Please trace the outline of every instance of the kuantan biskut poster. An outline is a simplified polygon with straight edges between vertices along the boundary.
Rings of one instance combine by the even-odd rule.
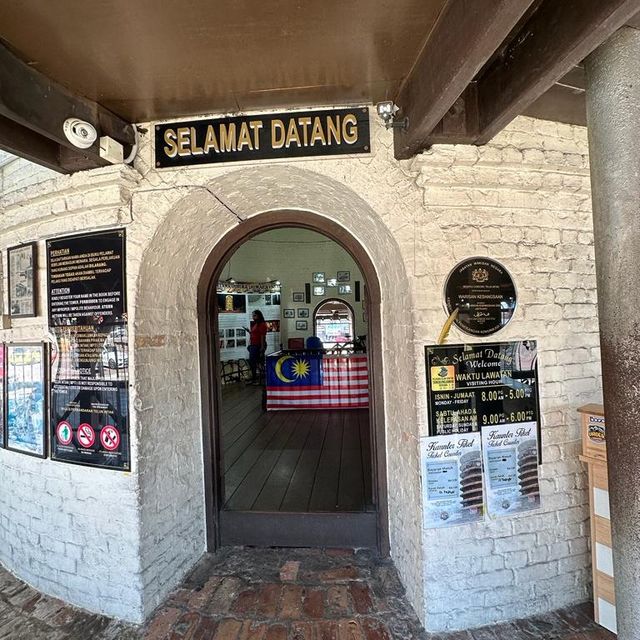
[[[429,528],[439,528],[472,523],[482,520],[484,516],[483,481],[482,474],[481,440],[479,432],[468,434],[455,434],[422,438],[421,444],[422,475],[424,503],[424,527]]]
[[[510,515],[540,508],[540,494],[538,470],[538,441],[537,426],[535,422],[527,422],[504,425],[482,427],[482,442],[485,476],[486,500],[488,515],[494,517]]]
[[[55,348],[52,360],[50,431],[52,458],[56,460],[124,471],[130,469],[128,383],[129,351],[126,296],[125,230],[113,230],[47,241],[49,327],[55,338]]]
[[[425,353],[430,435],[442,435],[475,432],[486,426],[496,426],[515,423],[532,422],[539,428],[539,411],[537,365],[537,343],[533,339],[520,341],[455,345],[426,346]]]

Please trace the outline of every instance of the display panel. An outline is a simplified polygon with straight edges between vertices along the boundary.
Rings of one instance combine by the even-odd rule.
[[[7,344],[6,358],[6,447],[14,451],[40,457],[46,457],[46,388],[47,348],[46,344],[16,344]]]
[[[53,460],[127,471],[130,467],[128,385],[128,368],[129,360],[126,291],[125,230],[114,230],[47,241],[49,327],[55,338],[55,348],[52,364],[50,439]]]
[[[540,429],[537,369],[537,343],[533,339],[513,342],[426,346],[425,351],[429,416],[429,434],[433,436],[478,431],[485,426],[494,426],[513,423],[532,422]]]

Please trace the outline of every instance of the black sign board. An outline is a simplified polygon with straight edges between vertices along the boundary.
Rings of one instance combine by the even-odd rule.
[[[206,119],[160,124],[155,126],[155,156],[156,166],[161,168],[224,162],[366,153],[370,151],[369,111],[366,106],[353,108],[265,114]]]
[[[501,329],[511,320],[516,306],[516,293],[513,280],[505,268],[497,262],[488,258],[476,257],[461,261],[449,275],[445,287],[445,304],[448,315],[457,309],[458,314],[453,323],[469,335],[484,336],[493,334]]]
[[[125,230],[114,230],[47,241],[48,298],[49,326],[56,340],[52,361],[50,416],[50,436],[52,459],[62,461],[112,469],[129,470],[130,464],[128,389],[128,345],[125,260]]]
[[[429,436],[479,431],[483,426],[530,422],[536,422],[540,430],[537,370],[537,343],[531,339],[525,341],[460,345],[426,346],[425,351],[429,416]]]

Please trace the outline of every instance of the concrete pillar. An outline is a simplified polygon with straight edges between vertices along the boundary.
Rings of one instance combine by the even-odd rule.
[[[640,31],[625,26],[590,55],[587,61],[587,110],[591,174],[604,398],[607,432],[608,462],[618,629],[619,640],[638,640],[640,636],[640,480]]]

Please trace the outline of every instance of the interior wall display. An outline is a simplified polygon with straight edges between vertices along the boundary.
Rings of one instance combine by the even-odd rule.
[[[512,278],[504,266],[489,258],[475,257],[463,261],[456,265],[447,278],[444,292],[446,312],[449,316],[457,309],[458,313],[454,321],[455,325],[467,334],[478,336],[488,336],[504,328],[511,319],[515,310],[517,299],[515,286]]]
[[[217,118],[210,118],[155,125],[155,155],[156,167],[171,167],[235,161],[250,161],[262,159],[369,153],[370,149],[369,111],[366,107],[263,114]]]
[[[307,320],[297,320],[296,323],[296,330],[301,330],[306,331],[308,328],[308,324]]]
[[[538,434],[536,421],[482,427],[482,442],[485,476],[487,512],[489,516],[494,517],[509,515],[540,508],[540,495],[538,471]]]
[[[527,422],[532,422],[540,428],[537,368],[537,343],[533,339],[513,342],[425,346],[425,352],[430,436],[479,431],[482,427]]]
[[[338,271],[336,277],[337,282],[340,283],[349,282],[350,280],[350,271]]]
[[[8,276],[8,293],[9,315],[13,318],[33,317],[37,315],[37,288],[36,284],[37,262],[37,247],[36,242],[15,247],[9,248],[7,252]]]
[[[337,287],[337,278],[328,278],[326,282],[326,287],[330,288],[334,288]]]
[[[481,449],[481,438],[478,432],[468,434],[455,434],[422,438],[421,443],[422,476],[423,480],[424,524],[426,528],[438,528],[472,523],[484,519],[483,483]]]
[[[314,272],[312,275],[312,280],[314,283],[323,284],[325,283],[325,273],[323,272]]]
[[[325,287],[323,286],[314,286],[313,289],[313,295],[316,296],[324,296],[325,294]]]
[[[305,300],[305,296],[304,292],[293,292],[292,294],[292,298],[293,302],[304,302]]]
[[[218,293],[217,296],[218,307],[219,313],[231,313],[246,314],[246,294],[226,293]]]
[[[307,308],[298,308],[297,311],[297,317],[300,318],[309,318],[310,314],[309,309]]]
[[[5,444],[5,367],[6,360],[5,349],[5,344],[0,342],[0,448],[4,448]]]
[[[295,309],[284,309],[283,312],[283,318],[287,319],[291,318],[295,318]]]
[[[49,327],[55,338],[55,346],[51,366],[52,374],[50,420],[51,459],[65,462],[126,471],[130,469],[129,407],[128,403],[129,363],[127,316],[125,234],[123,229],[59,238],[47,241]]]
[[[47,383],[47,345],[42,343],[7,344],[6,353],[6,413],[5,444],[7,449],[39,457],[46,457],[46,446],[47,400],[46,395]]]
[[[348,295],[352,293],[352,290],[351,285],[340,285],[338,288],[338,293],[341,295]]]

